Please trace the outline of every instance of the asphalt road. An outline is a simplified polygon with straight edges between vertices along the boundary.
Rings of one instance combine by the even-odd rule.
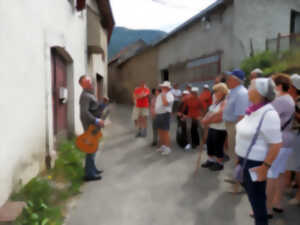
[[[184,152],[175,144],[174,139],[176,124],[172,123],[172,154],[163,157],[151,147],[151,131],[148,138],[135,138],[133,124],[130,119],[131,107],[117,106],[111,116],[112,124],[105,129],[104,139],[100,146],[100,151],[96,158],[98,167],[104,170],[103,179],[97,182],[86,183],[82,188],[82,192],[76,203],[76,207],[72,209],[67,220],[67,225],[222,225],[251,225],[255,222],[249,217],[250,207],[246,194],[233,195],[227,192],[231,187],[222,181],[232,169],[232,162],[227,163],[224,172],[213,172],[206,169],[200,169],[198,175],[194,176],[194,172],[198,151]],[[270,225],[295,225],[300,224],[300,207],[287,206],[286,211],[283,215],[277,215],[270,221]],[[204,153],[202,161],[206,158]]]

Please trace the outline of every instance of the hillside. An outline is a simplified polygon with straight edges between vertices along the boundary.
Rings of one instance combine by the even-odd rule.
[[[122,27],[116,27],[113,31],[108,51],[109,55],[108,54],[109,59],[110,59],[121,50],[125,47],[135,42],[140,39],[144,40],[147,44],[149,44],[163,37],[166,33],[162,31],[156,30],[135,30],[129,29]]]

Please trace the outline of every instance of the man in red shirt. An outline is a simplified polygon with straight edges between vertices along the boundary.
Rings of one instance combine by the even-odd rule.
[[[142,81],[140,85],[141,86],[136,87],[133,94],[136,104],[136,108],[134,112],[137,115],[134,115],[134,117],[139,119],[137,121],[137,125],[138,131],[136,137],[146,137],[147,133],[147,117],[149,114],[149,99],[150,91],[148,87],[146,85],[144,81]]]
[[[202,103],[198,95],[199,90],[196,86],[191,89],[191,93],[189,97],[184,100],[184,104],[183,111],[187,110],[188,111],[187,115],[182,117],[186,120],[187,133],[188,143],[185,148],[187,150],[191,149],[192,137],[191,129],[193,123],[197,123],[198,127],[198,131],[201,135],[201,126],[199,122],[199,119],[203,117],[204,113],[204,108]]]
[[[203,87],[203,90],[199,97],[201,101],[204,108],[204,112],[206,113],[207,112],[209,107],[212,103],[212,97],[211,93],[209,89],[209,87],[206,83]]]

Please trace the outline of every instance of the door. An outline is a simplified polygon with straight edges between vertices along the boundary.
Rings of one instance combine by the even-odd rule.
[[[60,90],[61,87],[67,88],[67,64],[65,60],[59,55],[55,49],[52,49],[51,52],[52,74],[52,88],[53,116],[53,120],[54,134],[56,135],[60,134],[65,136],[67,131],[67,103],[63,103],[59,98]]]
[[[103,86],[103,77],[99,74],[96,75],[97,87],[97,97],[99,101],[103,96],[103,91],[104,93]]]

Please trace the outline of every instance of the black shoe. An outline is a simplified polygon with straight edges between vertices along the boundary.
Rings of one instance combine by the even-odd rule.
[[[230,157],[226,154],[224,152],[224,159],[223,157],[224,162],[228,162],[230,159]]]
[[[273,207],[273,211],[277,213],[283,213],[285,211],[283,209],[279,208]]]
[[[273,214],[268,214],[267,216],[268,220],[271,219],[273,219]],[[250,214],[248,215],[252,218],[254,218],[254,214]]]
[[[208,168],[214,165],[216,163],[209,161],[207,161],[200,166],[203,168]]]
[[[151,146],[153,147],[157,146],[157,142],[152,142]]]
[[[219,171],[224,169],[224,166],[222,164],[218,163],[214,163],[213,165],[209,167],[210,170],[215,171]]]
[[[92,177],[88,177],[86,176],[84,177],[84,181],[88,182],[91,181],[95,181],[100,180],[103,178],[99,175]]]
[[[96,174],[100,174],[103,173],[103,170],[96,170]]]

